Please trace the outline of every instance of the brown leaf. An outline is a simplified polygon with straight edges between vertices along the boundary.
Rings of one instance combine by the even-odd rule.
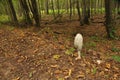
[[[109,63],[106,63],[106,67],[108,70],[111,66]]]
[[[20,59],[17,60],[18,63],[22,62],[25,58],[24,56],[20,56]]]
[[[115,74],[113,75],[115,79],[116,78],[120,75],[118,74]]]
[[[57,74],[61,74],[62,72],[63,71],[57,70],[53,73]]]
[[[90,73],[91,70],[90,69],[86,69],[86,72],[87,74]]]
[[[114,70],[119,71],[119,68],[114,66],[113,65]]]
[[[84,78],[85,76],[85,74],[84,73],[80,71],[78,76],[76,77],[79,78]]]
[[[98,74],[101,76],[105,74],[104,71],[102,71]]]
[[[58,65],[51,65],[52,68],[58,68],[60,66]]]
[[[81,74],[76,77],[78,78],[84,78],[86,76],[83,74]]]
[[[13,80],[20,80],[20,77],[16,77],[18,78],[12,79]]]

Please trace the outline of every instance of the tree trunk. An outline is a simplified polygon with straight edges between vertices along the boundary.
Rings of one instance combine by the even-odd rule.
[[[26,0],[19,0],[21,6],[23,11],[24,17],[25,15],[26,23],[28,24],[32,24],[32,22],[30,18],[29,11],[30,13],[29,8],[27,4]]]
[[[58,15],[60,14],[60,5],[59,0],[57,0],[57,3]]]
[[[71,21],[72,13],[72,0],[69,0],[70,6],[70,19]]]
[[[46,3],[46,14],[49,15],[49,0],[46,0],[45,5]]]
[[[89,10],[87,6],[88,0],[83,0],[83,9],[82,7],[83,15],[83,20],[84,24],[89,24],[89,17],[90,11],[87,10]]]
[[[77,6],[78,15],[79,17],[80,25],[83,25],[83,21],[81,17],[80,8],[79,0],[76,0]]]
[[[15,24],[18,24],[18,22],[15,10],[13,6],[12,0],[8,0],[8,3],[10,7],[11,17],[11,18]]]
[[[54,6],[54,2],[55,1],[51,0],[52,8],[53,14],[54,20],[55,18],[55,13]]]
[[[112,15],[112,2],[113,4],[112,0],[105,0],[105,12],[106,20],[105,21],[106,25],[104,26],[106,26],[106,30],[107,32],[108,38],[115,38],[115,32],[114,21]]]
[[[31,5],[30,3],[28,4],[32,7],[30,7],[33,14],[33,17],[35,21],[37,27],[41,26],[40,25],[40,17],[38,11],[37,3],[36,0],[31,0]]]

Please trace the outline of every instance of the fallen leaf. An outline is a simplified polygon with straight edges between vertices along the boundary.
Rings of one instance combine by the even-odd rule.
[[[78,78],[84,78],[86,76],[83,74],[81,74],[76,77]]]
[[[70,68],[67,76],[65,76],[65,79],[67,79],[71,76],[72,72],[72,68],[71,70]]]
[[[53,58],[57,60],[60,58],[60,55],[53,55]]]
[[[86,69],[86,72],[87,74],[90,73],[90,69]]]
[[[20,56],[20,59],[17,60],[18,63],[22,62],[25,58],[24,56]]]
[[[31,71],[29,74],[29,78],[30,78],[34,75],[33,74]]]
[[[110,69],[106,69],[104,70],[108,72],[109,70]]]
[[[35,53],[40,49],[36,49],[32,52]]]
[[[108,70],[111,66],[109,63],[106,63],[106,67]]]
[[[113,65],[114,70],[119,71],[119,68],[114,66]]]
[[[63,78],[58,78],[58,80],[66,80]]]
[[[13,80],[20,80],[20,77],[16,77],[18,78],[12,79]]]
[[[73,70],[69,69],[69,73],[68,76],[71,76],[72,71]]]
[[[113,75],[115,79],[116,78],[120,75],[118,74],[115,74]]]
[[[63,71],[57,70],[53,73],[57,74],[61,74],[62,72]]]
[[[84,78],[85,76],[85,74],[84,73],[80,71],[79,74],[78,76],[77,74],[77,78]]]
[[[101,76],[105,74],[104,71],[102,71],[98,74]]]
[[[51,65],[52,68],[58,68],[60,66],[58,65]]]

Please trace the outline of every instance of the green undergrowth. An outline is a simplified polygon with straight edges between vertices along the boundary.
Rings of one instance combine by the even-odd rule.
[[[73,55],[73,54],[75,50],[76,49],[72,47],[68,49],[65,51],[65,54],[69,55]]]
[[[9,19],[7,15],[0,15],[0,23],[4,23],[9,22]]]
[[[116,55],[113,55],[111,58],[116,61],[119,62],[120,62],[120,56]]]

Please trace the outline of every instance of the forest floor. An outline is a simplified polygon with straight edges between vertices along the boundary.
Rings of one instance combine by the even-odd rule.
[[[16,28],[11,26],[5,25],[1,25],[0,32],[0,80],[120,80],[120,41],[118,40],[108,40],[106,37],[106,32],[103,23],[93,23],[89,25],[81,26],[79,26],[79,21],[68,21],[70,22],[59,23],[55,24],[43,23],[41,28],[30,27],[26,28]],[[74,40],[75,33],[79,33],[78,32],[83,34],[84,41],[84,45],[82,51],[82,58],[79,60],[74,60],[77,56],[77,52],[74,48],[73,42]],[[119,28],[117,33],[119,33],[120,35],[120,28]]]

